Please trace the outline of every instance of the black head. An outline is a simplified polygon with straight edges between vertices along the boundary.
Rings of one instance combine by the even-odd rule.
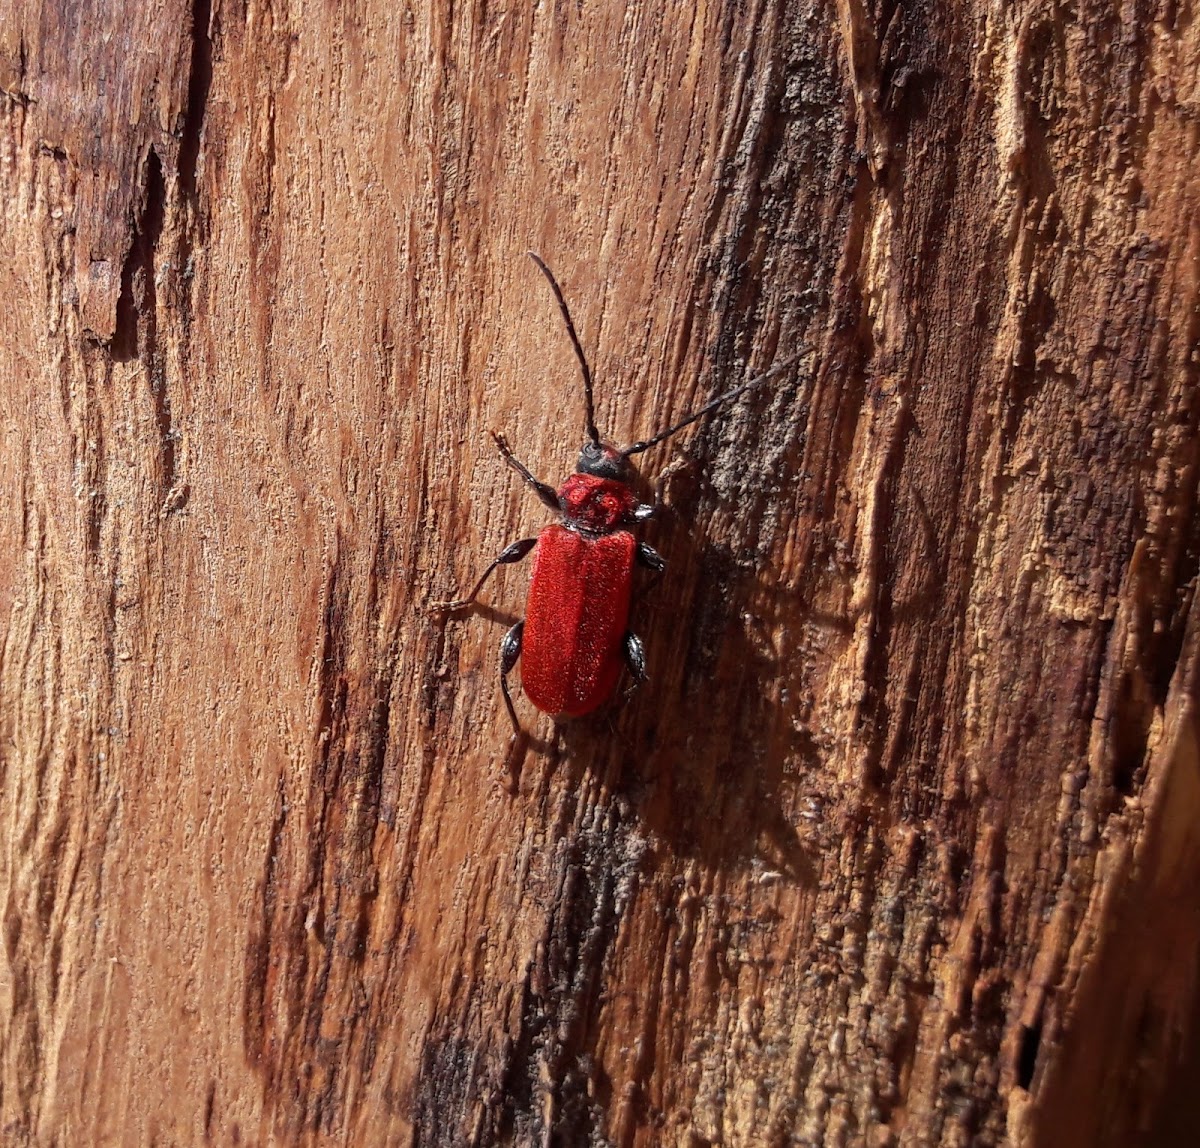
[[[606,444],[589,440],[583,444],[575,472],[600,478],[629,483],[632,478],[633,469],[626,456],[619,450]]]

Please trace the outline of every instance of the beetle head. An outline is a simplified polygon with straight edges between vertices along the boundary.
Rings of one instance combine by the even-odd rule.
[[[600,478],[629,483],[632,477],[632,467],[625,455],[619,450],[609,445],[590,439],[583,444],[575,472]]]

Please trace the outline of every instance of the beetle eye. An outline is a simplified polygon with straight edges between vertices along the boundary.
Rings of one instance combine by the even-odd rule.
[[[625,456],[611,446],[589,442],[582,446],[576,471],[600,478],[624,482],[628,481],[629,464]]]

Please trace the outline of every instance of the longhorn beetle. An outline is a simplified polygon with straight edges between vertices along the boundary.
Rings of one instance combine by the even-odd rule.
[[[664,559],[627,529],[649,519],[660,506],[660,491],[651,505],[639,502],[631,486],[636,473],[628,460],[782,372],[796,360],[785,360],[764,373],[721,394],[679,422],[645,440],[620,449],[602,441],[595,423],[592,375],[560,286],[543,260],[531,250],[529,254],[550,284],[582,370],[587,438],[582,447],[575,472],[557,490],[536,478],[514,455],[504,435],[491,432],[502,457],[561,520],[536,536],[510,543],[487,568],[467,597],[434,606],[441,613],[471,606],[497,566],[519,562],[537,547],[525,616],[502,639],[500,655],[501,690],[515,733],[522,732],[506,680],[519,658],[523,658],[522,683],[525,694],[538,709],[555,716],[579,716],[594,710],[612,694],[623,663],[637,686],[647,678],[642,640],[627,629],[635,562],[660,577],[665,568]]]

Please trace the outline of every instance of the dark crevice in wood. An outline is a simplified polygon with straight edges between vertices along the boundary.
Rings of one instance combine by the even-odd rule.
[[[202,1126],[205,1143],[212,1143],[212,1127],[215,1105],[216,1081],[210,1081],[206,1092]]]
[[[335,1130],[346,1077],[346,1057],[356,1019],[353,1015],[335,1016],[332,1011],[344,1006],[346,981],[357,976],[351,967],[361,956],[357,948],[359,895],[378,883],[354,821],[356,761],[352,751],[358,731],[358,694],[350,680],[349,662],[355,639],[351,609],[352,587],[336,544],[329,561],[323,624],[324,653],[320,688],[321,720],[313,732],[319,742],[308,795],[308,823],[314,827],[307,858],[304,890],[300,902],[310,916],[318,907],[324,926],[311,961],[302,957],[290,1000],[298,1017],[287,1027],[298,1035],[277,1067],[279,1084],[287,1090],[303,1084],[305,1102],[293,1115],[293,1126],[330,1133]],[[300,908],[292,919],[302,921]]]
[[[1042,1026],[1039,1022],[1032,1025],[1022,1025],[1018,1055],[1018,1083],[1021,1088],[1029,1091],[1035,1074],[1042,1033]]]
[[[1185,359],[1181,409],[1174,413],[1174,421],[1182,426],[1190,450],[1182,454],[1178,466],[1179,486],[1171,499],[1178,504],[1177,521],[1183,524],[1174,563],[1168,567],[1164,554],[1162,576],[1166,581],[1155,618],[1157,637],[1155,655],[1146,662],[1150,689],[1156,706],[1165,706],[1171,681],[1184,651],[1188,615],[1200,580],[1200,427],[1200,357],[1193,353]],[[1200,309],[1192,308],[1183,335],[1183,346],[1196,347],[1200,342]]]
[[[280,892],[280,867],[283,861],[281,847],[288,814],[284,780],[280,778],[277,786],[276,805],[264,856],[257,925],[251,927],[245,955],[243,1009],[243,1046],[248,1062],[260,1066],[269,1050],[272,1026],[269,1015],[271,1003],[268,999],[272,967],[272,943],[277,905]]]
[[[197,168],[209,93],[212,81],[213,44],[209,31],[211,16],[211,0],[194,0],[192,16],[192,51],[189,84],[178,155],[178,173],[181,190],[185,198],[195,207],[198,203]]]
[[[154,269],[156,249],[162,235],[166,210],[166,193],[161,164],[156,149],[150,148],[144,166],[145,175],[138,216],[122,270],[120,295],[117,302],[116,323],[110,348],[114,362],[128,362],[140,356],[150,365],[156,351],[156,287]]]
[[[175,261],[175,270],[182,280],[182,289],[176,293],[180,335],[186,357],[190,351],[192,323],[195,308],[194,293],[196,266],[196,248],[203,243],[207,230],[206,216],[201,207],[198,168],[213,72],[213,41],[210,34],[211,0],[194,0],[191,31],[192,49],[187,97],[182,122],[177,160],[177,169],[180,205],[184,210],[178,233],[178,249]]]

